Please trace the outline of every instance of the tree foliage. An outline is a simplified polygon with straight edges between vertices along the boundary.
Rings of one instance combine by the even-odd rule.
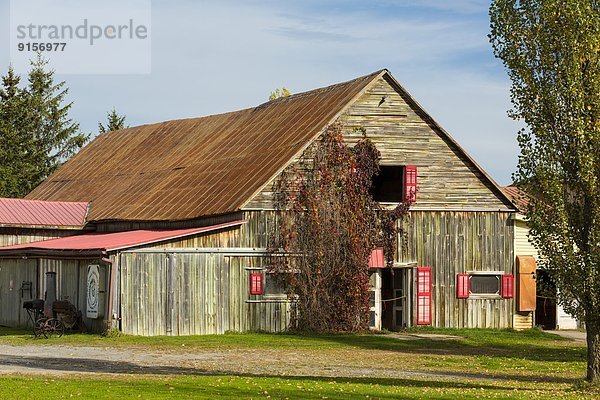
[[[20,81],[20,77],[16,75],[11,65],[6,75],[2,77],[2,87],[0,90],[0,195],[6,197],[17,197],[21,194],[19,182],[22,180],[22,176],[26,174],[23,170],[23,162],[30,141],[24,133],[24,131],[21,127],[22,122],[25,118],[24,108],[25,109],[23,92],[19,85]]]
[[[328,331],[362,331],[368,328],[369,316],[369,278],[368,263],[371,252],[375,247],[382,246],[392,250],[385,252],[389,262],[394,261],[396,237],[405,237],[396,223],[408,213],[408,206],[404,203],[392,212],[384,211],[374,200],[370,192],[373,177],[378,174],[380,154],[370,141],[364,138],[352,148],[343,143],[342,136],[342,127],[338,122],[327,127],[321,138],[302,158],[294,168],[282,174],[274,186],[275,206],[278,216],[273,237],[273,251],[277,254],[282,251],[286,256],[273,255],[273,271],[289,277],[290,293],[296,304],[295,325],[302,330],[323,332]],[[384,227],[392,226],[391,231],[384,232]]]
[[[98,125],[100,135],[101,134],[126,128],[127,127],[125,123],[126,117],[125,115],[119,115],[114,107],[111,111],[107,112],[107,121],[105,126],[100,121]]]
[[[595,380],[600,376],[600,85],[600,6],[597,1],[583,0],[495,0],[490,9],[492,31],[490,37],[495,54],[503,60],[512,81],[511,94],[514,109],[510,112],[513,118],[524,121],[527,127],[517,134],[521,152],[515,178],[532,197],[527,215],[533,243],[541,255],[539,264],[550,273],[559,290],[558,300],[566,310],[586,323],[588,340],[588,379]]]
[[[0,196],[13,197],[22,197],[28,193],[66,160],[78,151],[87,142],[88,136],[80,131],[79,125],[68,116],[73,103],[65,102],[68,91],[64,82],[55,83],[54,71],[47,69],[47,62],[39,55],[36,60],[32,61],[26,84],[22,88],[19,84],[21,79],[11,68],[3,78],[0,100],[0,142],[2,146],[0,153]]]
[[[287,88],[283,87],[281,89],[279,88],[272,92],[271,93],[269,97],[269,101],[270,101],[283,97],[288,97],[292,94]]]

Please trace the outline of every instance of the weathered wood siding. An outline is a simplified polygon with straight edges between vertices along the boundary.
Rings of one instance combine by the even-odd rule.
[[[249,269],[262,267],[263,257],[243,257],[206,253],[169,253],[160,251],[155,253],[142,253],[128,252],[120,254],[121,298],[121,329],[125,333],[144,336],[163,335],[221,334],[230,331],[255,331],[260,330],[274,332],[285,330],[289,323],[289,305],[288,301],[274,302],[249,302],[257,297],[249,295]]]
[[[456,146],[433,127],[395,90],[385,78],[382,78],[352,105],[340,119],[344,125],[345,137],[350,144],[356,143],[361,137],[360,133],[353,132],[355,128],[364,127],[368,136],[380,151],[382,165],[414,165],[418,167],[418,200],[413,207],[417,209],[448,210],[471,210],[476,209],[499,210],[509,210],[508,205],[487,180],[460,151]],[[246,205],[244,209],[272,209],[272,181]],[[293,163],[289,168],[295,168]]]
[[[86,319],[87,267],[91,264],[102,264],[100,260],[82,260],[12,259],[0,259],[0,325],[13,326],[24,326],[28,323],[26,311],[22,307],[24,301],[35,299],[44,299],[46,290],[46,272],[56,272],[57,286],[57,300],[67,300],[74,304],[76,308],[82,312],[84,321],[88,329],[93,332],[103,332],[106,326],[104,319]],[[20,290],[22,282],[32,282],[32,289],[31,294]],[[108,285],[108,272],[106,277]]]
[[[56,272],[57,288],[57,300],[69,300],[76,308],[82,312],[84,322],[89,331],[94,332],[102,332],[106,330],[106,324],[107,314],[103,318],[95,319],[90,319],[86,317],[87,298],[87,269],[89,265],[105,265],[101,260],[56,260],[40,259],[38,279],[40,289],[38,294],[41,299],[45,298],[46,286],[46,272]],[[108,289],[109,281],[109,269],[106,268],[105,280],[104,285]],[[104,309],[106,314],[108,309],[107,306],[108,298],[105,298],[105,302]]]
[[[27,313],[23,306],[23,302],[31,300],[36,298],[38,288],[37,275],[37,260],[14,260],[0,259],[0,325],[15,327],[22,327],[27,325],[28,321]],[[31,292],[24,292],[20,290],[23,282],[32,282],[32,288]]]
[[[403,254],[399,252],[401,261],[416,261],[419,266],[432,266],[433,288],[432,302],[433,306],[433,326],[439,327],[470,328],[511,328],[514,305],[513,299],[456,299],[456,274],[478,271],[499,271],[505,273],[513,273],[514,261],[512,215],[508,213],[478,212],[439,212],[411,211],[410,219],[407,223],[408,235],[407,252]]]
[[[398,252],[396,262],[416,262],[421,266],[431,266],[433,270],[433,325],[441,327],[482,327],[505,328],[514,326],[512,320],[514,305],[511,299],[456,299],[456,274],[477,271],[500,271],[506,273],[514,273],[514,251],[512,214],[505,212],[424,211],[411,211],[407,224],[409,237],[407,253]],[[218,248],[255,247],[264,248],[267,244],[268,233],[274,221],[273,212],[266,211],[246,212],[245,217],[249,222],[238,229],[191,238],[155,246],[159,248],[185,248],[213,247]],[[247,294],[247,282],[242,280],[241,285],[246,285],[244,290]]]
[[[273,211],[249,211],[239,215],[238,219],[246,219],[248,222],[238,227],[222,230],[216,232],[206,233],[147,246],[145,248],[165,249],[172,248],[204,248],[208,247],[217,248],[268,248],[269,236],[274,227],[275,221],[275,217]]]
[[[74,230],[52,230],[40,229],[16,228],[0,227],[0,247],[33,242],[69,236],[82,233],[82,231]]]

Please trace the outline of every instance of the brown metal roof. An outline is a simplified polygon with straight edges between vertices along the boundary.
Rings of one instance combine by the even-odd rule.
[[[235,112],[199,118],[172,121],[124,129],[99,136],[27,196],[28,199],[93,202],[87,221],[118,220],[154,221],[159,220],[184,220],[236,211],[273,177],[355,98],[363,92],[367,85],[385,72],[384,70],[343,83],[275,100],[256,107]]]

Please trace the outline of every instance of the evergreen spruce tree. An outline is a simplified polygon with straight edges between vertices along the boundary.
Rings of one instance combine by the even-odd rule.
[[[23,91],[19,88],[20,78],[10,66],[7,75],[2,77],[2,86],[0,89],[0,196],[9,197],[20,196],[20,182],[24,172],[27,168],[23,161],[28,151],[28,147],[31,143],[28,141],[24,131],[22,122],[25,117],[24,112],[23,95]]]
[[[107,121],[106,126],[101,123],[101,121],[98,125],[100,134],[101,134],[130,127],[125,125],[126,116],[118,114],[114,107],[110,112],[107,113]]]
[[[77,152],[85,143],[90,136],[81,132],[79,126],[68,116],[73,103],[66,103],[67,89],[64,82],[55,83],[54,71],[47,69],[47,61],[39,56],[31,63],[32,67],[28,75],[28,81],[24,88],[19,87],[20,78],[10,67],[7,75],[3,77],[0,101],[0,184],[0,196],[11,197],[21,197],[26,195],[65,161]]]

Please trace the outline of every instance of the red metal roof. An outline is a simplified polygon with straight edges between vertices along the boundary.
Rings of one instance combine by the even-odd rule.
[[[100,256],[108,252],[146,245],[217,230],[238,226],[246,222],[244,219],[210,226],[173,230],[140,230],[106,233],[91,233],[11,246],[0,247],[0,257],[15,256],[31,256],[58,255],[63,252],[73,256],[81,255],[90,256]]]
[[[506,186],[502,188],[509,198],[514,204],[521,213],[526,213],[529,203],[529,197],[527,193],[515,186]]]
[[[81,227],[85,224],[85,220],[88,208],[88,202],[71,202],[30,200],[9,198],[0,198],[0,225],[52,226],[53,227]]]

